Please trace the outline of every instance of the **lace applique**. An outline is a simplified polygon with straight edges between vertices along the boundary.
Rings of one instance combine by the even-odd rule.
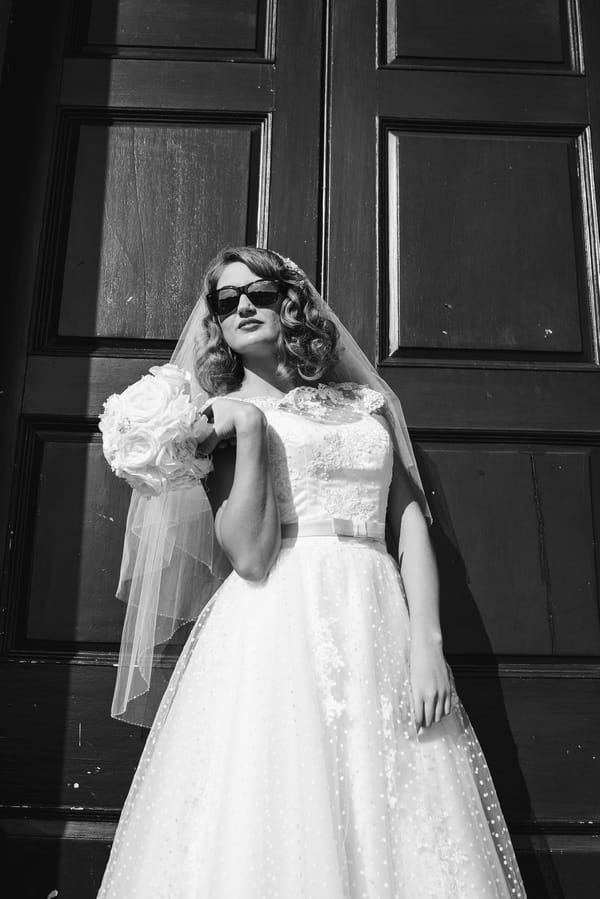
[[[348,414],[354,412],[357,416],[379,412],[383,412],[385,405],[385,397],[369,387],[351,382],[335,383],[326,384],[320,384],[315,387],[306,385],[295,388],[278,401],[279,408],[300,413],[308,414],[317,420],[333,422],[337,420],[336,413],[344,411],[344,420],[348,421]]]
[[[352,382],[343,382],[333,385],[335,389],[351,402],[358,402],[368,414],[383,413],[386,406],[386,400],[384,395],[373,389],[365,385]]]
[[[333,690],[337,683],[335,673],[346,665],[340,653],[331,627],[336,621],[332,618],[318,617],[313,628],[316,652],[316,667],[319,686],[325,705],[326,720],[329,725],[334,719],[340,717],[346,706],[345,701],[336,699]]]
[[[386,430],[367,420],[365,428],[361,428],[362,433],[352,440],[337,429],[325,434],[319,444],[313,448],[312,455],[306,464],[307,471],[321,482],[319,492],[319,496],[323,506],[332,515],[356,516],[367,518],[377,514],[377,497],[372,496],[363,483],[353,483],[349,478],[340,476],[346,471],[366,470],[378,463],[388,450],[390,439]]]
[[[385,397],[363,385],[347,382],[341,384],[298,387],[282,397],[248,397],[249,401],[264,409],[269,418],[269,444],[271,471],[282,520],[292,520],[310,506],[315,510],[311,514],[380,520],[385,495],[381,487],[381,471],[389,469],[392,450],[391,437],[385,424],[372,416],[385,406]],[[279,416],[280,412],[292,412],[292,416]]]
[[[389,696],[381,695],[381,701],[380,714],[381,720],[383,741],[385,746],[384,757],[384,767],[386,782],[387,801],[390,808],[395,808],[397,801],[395,777],[397,755],[395,734],[393,723],[393,704]]]
[[[439,895],[450,894],[459,895],[462,884],[460,875],[468,856],[459,843],[450,833],[450,816],[448,811],[432,804],[420,801],[416,810],[414,834],[417,848],[424,858],[424,862],[432,883],[439,889]]]
[[[363,490],[356,486],[346,486],[342,493],[339,487],[332,485],[324,485],[320,493],[321,502],[328,513],[333,516],[340,516],[348,518],[356,517],[366,519],[372,519],[376,513],[373,502],[366,498]]]

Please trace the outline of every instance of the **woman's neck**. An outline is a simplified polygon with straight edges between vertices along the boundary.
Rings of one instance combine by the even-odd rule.
[[[282,377],[277,371],[277,364],[276,360],[259,359],[259,360],[244,361],[244,377],[238,393],[249,396],[274,396],[278,397],[286,393],[297,385],[292,377]]]

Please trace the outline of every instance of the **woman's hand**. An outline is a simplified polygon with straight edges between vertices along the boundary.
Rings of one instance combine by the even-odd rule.
[[[441,643],[433,638],[417,635],[411,635],[410,660],[411,683],[415,712],[416,727],[427,727],[440,721],[444,715],[449,714],[451,709],[451,687],[449,674]]]
[[[234,442],[240,432],[251,434],[254,430],[259,431],[265,425],[264,413],[253,404],[221,397],[216,397],[203,413],[213,425],[213,433],[198,445],[199,452],[208,455],[219,445],[225,445],[229,442]]]

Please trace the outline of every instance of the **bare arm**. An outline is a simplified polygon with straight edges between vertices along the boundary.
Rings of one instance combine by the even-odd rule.
[[[439,614],[439,584],[437,564],[429,536],[427,524],[418,502],[410,478],[396,458],[389,500],[389,521],[398,544],[402,578],[405,586],[409,608],[411,641],[410,652],[411,681],[417,726],[428,727],[450,712],[450,682],[443,651],[443,644]]]
[[[219,397],[211,406],[215,430],[213,442],[235,438],[235,446],[214,453],[215,470],[207,480],[207,490],[215,517],[215,532],[219,542],[237,573],[245,579],[256,581],[264,579],[279,552],[281,538],[279,514],[270,472],[266,421],[262,412],[251,404]],[[210,450],[211,446],[204,443],[203,449]]]

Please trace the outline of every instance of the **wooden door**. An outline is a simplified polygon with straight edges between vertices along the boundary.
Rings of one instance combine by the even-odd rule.
[[[8,67],[4,83],[3,176],[11,240],[6,253],[3,338],[2,535],[6,535],[3,585],[2,704],[0,784],[3,840],[1,893],[25,899],[59,895],[61,899],[95,897],[120,809],[146,732],[111,720],[109,714],[123,609],[114,597],[129,490],[110,474],[102,455],[96,420],[104,399],[168,356],[198,294],[204,267],[223,244],[268,243],[297,258],[315,275],[319,249],[322,12],[319,0],[299,5],[292,0],[183,0],[171,5],[153,0],[15,1],[7,49]]]
[[[129,491],[111,476],[102,458],[96,420],[104,398],[167,357],[197,294],[203,266],[222,243],[265,242],[297,259],[312,274],[403,401],[435,517],[433,533],[440,562],[445,643],[463,698],[483,744],[517,848],[531,899],[595,897],[599,874],[598,692],[600,631],[598,604],[598,238],[594,166],[599,141],[600,19],[594,0],[541,0],[535,3],[423,0],[278,0],[181,0],[170,7],[155,0],[15,0],[2,88],[4,211],[11,233],[4,245],[0,525],[5,541],[2,588],[0,799],[3,838],[1,886],[18,897],[94,897],[121,805],[143,743],[144,732],[108,718],[122,612],[114,592]]]
[[[596,170],[600,164],[600,11],[595,0],[518,3],[489,0],[358,0],[332,4],[329,45],[331,61],[327,115],[329,134],[326,278],[329,298],[402,399],[417,447],[435,521],[433,532],[442,575],[442,612],[446,651],[457,675],[457,685],[485,750],[516,845],[530,897],[597,897],[600,881],[600,621],[598,595],[600,389],[598,313],[598,242]]]

